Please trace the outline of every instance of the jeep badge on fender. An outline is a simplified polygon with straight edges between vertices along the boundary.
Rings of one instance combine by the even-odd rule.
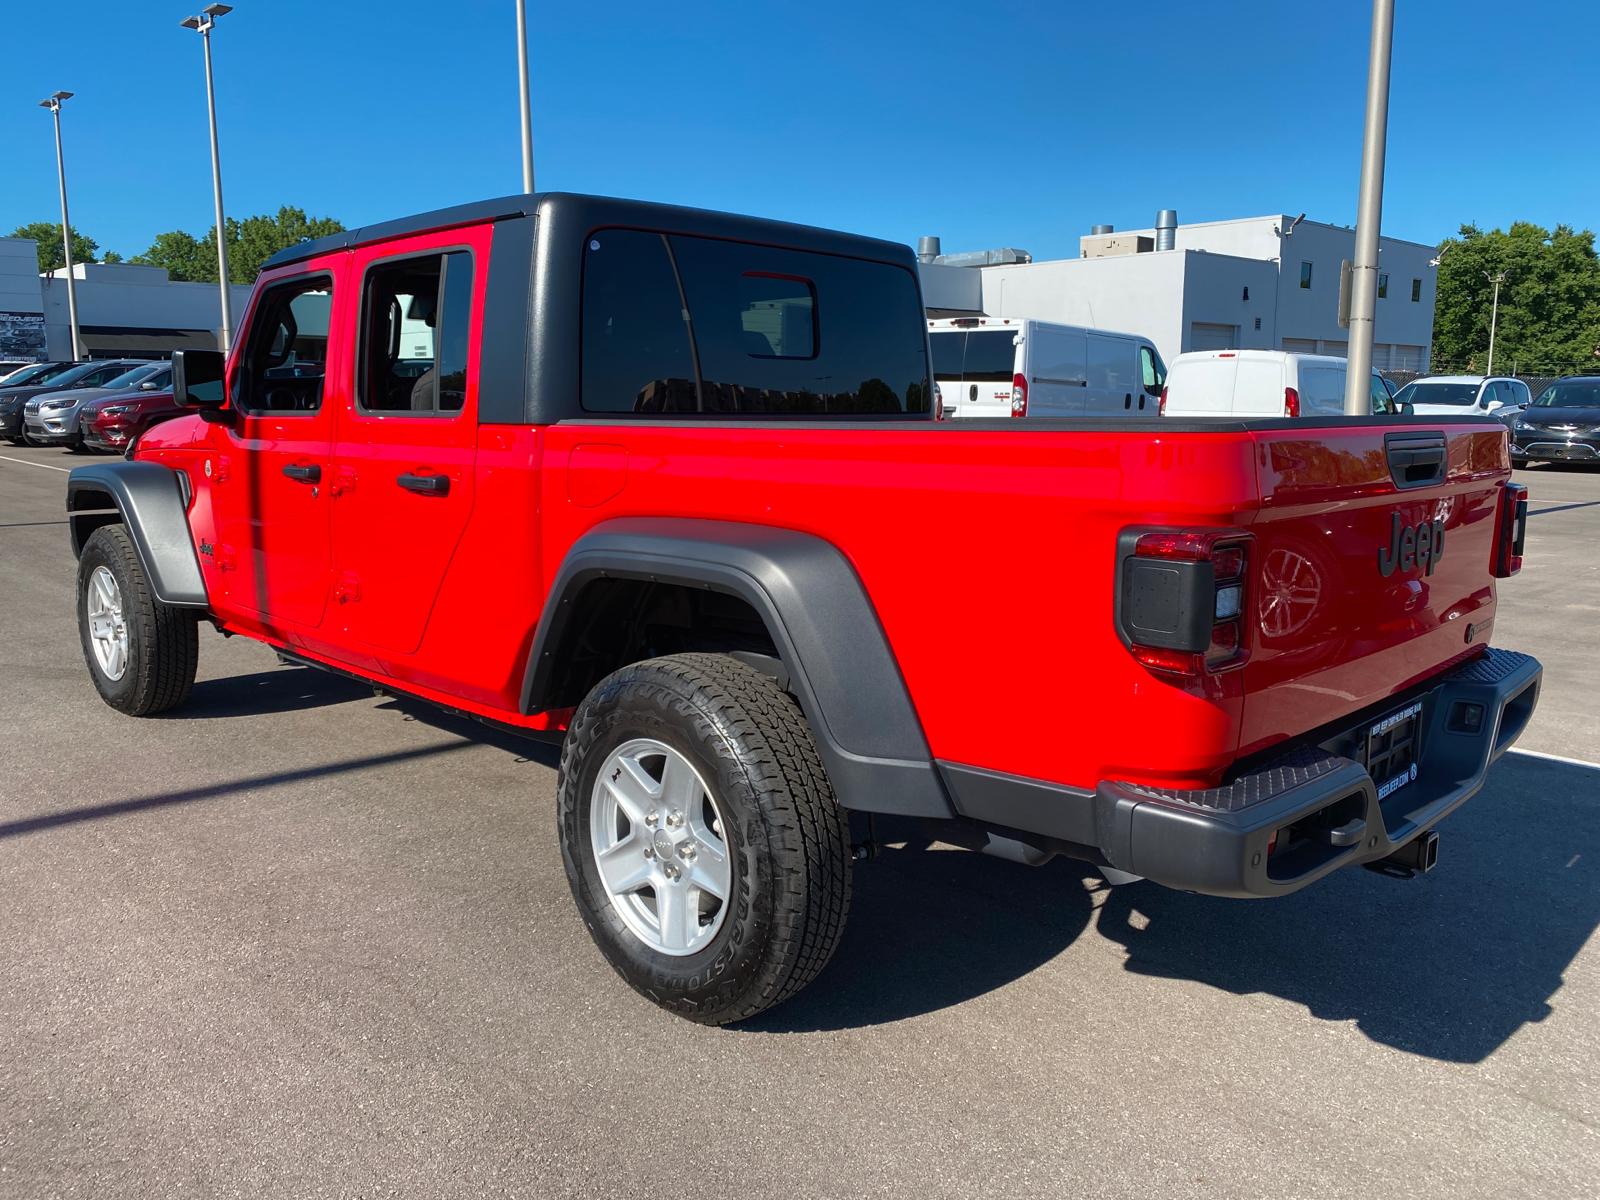
[[[1393,515],[1390,546],[1379,550],[1378,563],[1381,576],[1388,577],[1398,568],[1404,571],[1420,564],[1425,567],[1425,575],[1432,575],[1435,566],[1442,557],[1444,546],[1444,524],[1443,520],[1423,521],[1414,526],[1404,526],[1397,512]]]

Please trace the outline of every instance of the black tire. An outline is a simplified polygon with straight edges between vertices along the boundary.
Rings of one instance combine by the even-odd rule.
[[[108,705],[131,716],[148,716],[168,710],[187,700],[196,676],[198,653],[198,623],[195,611],[168,606],[157,601],[126,527],[110,523],[93,531],[79,558],[77,611],[81,645],[93,684]],[[88,590],[96,570],[102,566],[108,570],[117,584],[128,641],[126,666],[119,678],[112,678],[101,665],[94,650],[88,612]]]
[[[593,938],[617,972],[637,991],[666,1010],[707,1025],[732,1024],[781,1003],[810,983],[830,960],[844,929],[851,889],[848,823],[835,798],[807,723],[795,700],[767,676],[726,655],[691,653],[648,660],[625,667],[600,682],[577,708],[563,747],[557,807],[560,843],[572,894]],[[598,771],[615,748],[642,736],[667,744],[688,759],[711,792],[722,815],[732,872],[730,894],[717,933],[702,950],[679,958],[660,952],[629,930],[600,881],[590,834],[590,811]]]

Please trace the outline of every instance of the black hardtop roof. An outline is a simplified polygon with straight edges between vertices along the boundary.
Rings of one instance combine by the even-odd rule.
[[[262,264],[263,271],[346,248],[379,242],[411,234],[534,215],[568,228],[580,223],[589,229],[611,226],[633,227],[779,245],[809,251],[894,262],[910,267],[916,262],[909,245],[802,225],[714,211],[624,199],[565,193],[539,193],[514,195],[469,203],[367,226],[300,243],[275,253]]]

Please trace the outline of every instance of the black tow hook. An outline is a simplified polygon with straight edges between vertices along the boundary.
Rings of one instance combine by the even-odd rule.
[[[1409,879],[1432,870],[1437,863],[1439,838],[1436,831],[1429,829],[1386,858],[1366,864],[1369,869],[1392,878]]]

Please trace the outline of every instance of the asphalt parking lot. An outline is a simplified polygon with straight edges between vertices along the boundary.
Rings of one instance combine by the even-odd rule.
[[[743,1196],[1594,1197],[1600,1163],[1600,768],[1533,754],[1509,754],[1479,797],[1443,824],[1440,869],[1406,884],[1354,870],[1283,901],[1244,903],[1189,896],[1142,884],[1110,890],[1070,862],[1031,870],[961,852],[892,853],[860,870],[848,938],[826,975],[792,1003],[736,1030],[704,1030],[661,1013],[620,984],[590,943],[570,902],[554,838],[552,754],[304,669],[281,666],[264,646],[205,633],[193,703],[174,718],[134,722],[100,704],[76,643],[62,451],[0,448],[0,874],[0,1196]],[[1544,660],[1546,686],[1525,749],[1598,762],[1595,680],[1600,676],[1600,470],[1540,468],[1519,473],[1534,495],[1525,571],[1502,587],[1495,641]]]

